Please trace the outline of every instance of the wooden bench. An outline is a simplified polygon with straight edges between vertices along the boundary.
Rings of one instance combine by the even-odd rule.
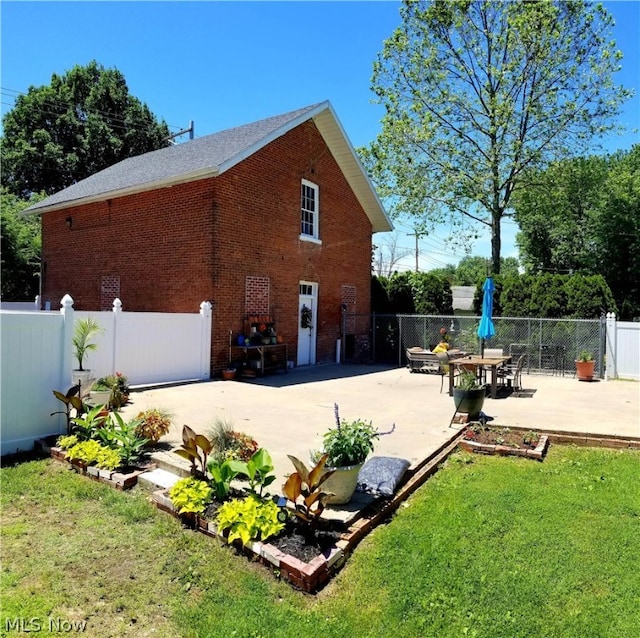
[[[406,353],[410,372],[423,372],[440,374],[441,370],[440,360],[437,354],[423,349],[415,348],[407,348]]]

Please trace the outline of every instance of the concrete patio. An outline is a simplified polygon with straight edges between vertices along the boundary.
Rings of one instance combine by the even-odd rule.
[[[163,441],[178,446],[181,441],[182,424],[187,424],[197,431],[206,434],[217,416],[230,420],[235,429],[249,434],[271,452],[279,480],[293,470],[286,454],[292,454],[307,462],[310,451],[320,448],[322,433],[335,426],[334,403],[339,404],[341,418],[371,420],[380,431],[387,431],[395,424],[394,434],[380,437],[376,445],[375,454],[407,458],[414,467],[455,434],[459,426],[448,427],[454,412],[454,401],[447,393],[447,379],[440,394],[440,376],[432,374],[410,373],[408,369],[377,366],[332,364],[298,369],[249,381],[213,381],[151,388],[132,392],[123,413],[129,419],[148,407],[163,407],[175,415],[175,425]],[[571,376],[523,375],[523,394],[485,400],[484,413],[494,418],[491,425],[640,438],[640,383],[628,381],[608,381],[580,382]]]

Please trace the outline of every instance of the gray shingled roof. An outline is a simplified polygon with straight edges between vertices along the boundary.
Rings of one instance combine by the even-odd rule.
[[[374,232],[391,230],[391,224],[373,188],[328,101],[326,101],[276,116],[126,159],[91,176],[27,208],[23,213],[42,213],[196,180],[219,175],[275,139],[309,119],[314,119],[374,226]]]

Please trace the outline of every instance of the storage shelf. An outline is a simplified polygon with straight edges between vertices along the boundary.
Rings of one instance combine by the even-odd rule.
[[[246,345],[242,346],[234,345],[230,346],[230,362],[235,361],[234,353],[242,357],[246,368],[254,370],[260,376],[268,372],[282,369],[287,373],[287,348],[286,344],[272,344],[270,345]]]

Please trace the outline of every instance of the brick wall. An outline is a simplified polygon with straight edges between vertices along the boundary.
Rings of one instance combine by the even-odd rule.
[[[43,296],[54,308],[65,293],[71,294],[78,310],[100,309],[103,303],[102,283],[119,280],[119,295],[127,311],[195,312],[203,299],[213,303],[212,369],[218,371],[225,365],[228,355],[229,332],[241,332],[247,311],[246,281],[268,281],[268,312],[277,323],[277,331],[289,346],[289,358],[295,360],[298,322],[298,286],[300,280],[318,282],[317,362],[332,361],[335,354],[335,342],[340,334],[340,313],[344,285],[354,290],[356,312],[369,313],[370,303],[371,225],[312,121],[307,121],[218,177],[45,214],[43,218],[43,256],[45,264]],[[321,245],[299,240],[300,181],[304,178],[319,185]],[[65,222],[67,216],[73,219],[70,230]]]

